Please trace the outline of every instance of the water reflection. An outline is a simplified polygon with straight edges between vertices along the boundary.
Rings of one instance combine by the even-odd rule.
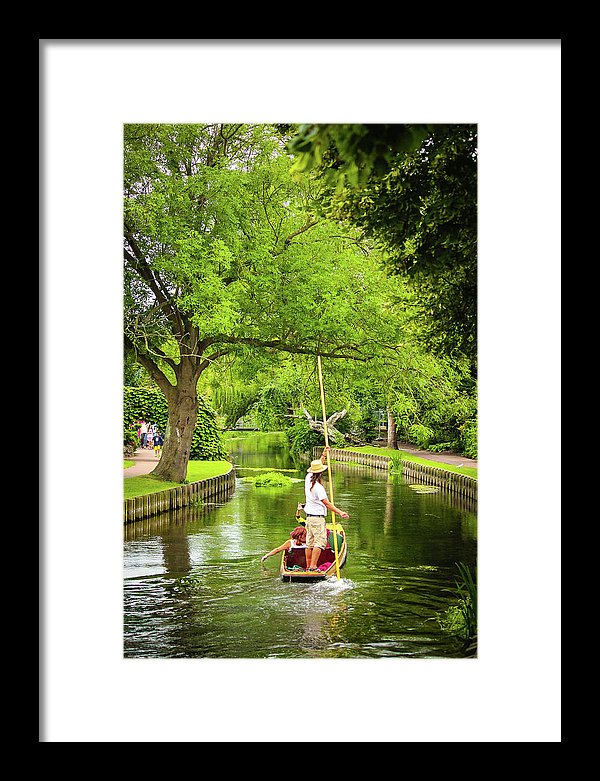
[[[402,479],[363,465],[341,464],[334,469],[335,501],[351,514],[345,524],[350,552],[340,578],[314,584],[283,584],[278,573],[278,556],[260,565],[260,556],[286,539],[293,527],[296,504],[301,497],[302,482],[280,489],[260,489],[238,479],[230,501],[185,508],[125,526],[124,563],[125,655],[131,657],[209,657],[252,658],[413,656],[427,658],[464,656],[463,642],[442,631],[437,617],[455,601],[456,562],[462,561],[473,567],[476,561],[476,515],[441,493],[415,494]],[[294,469],[296,477],[303,478],[306,466],[293,461],[280,437],[269,435],[239,442],[234,453],[240,479],[245,467]]]

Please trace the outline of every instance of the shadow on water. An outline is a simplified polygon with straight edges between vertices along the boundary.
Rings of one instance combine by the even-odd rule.
[[[304,463],[293,462],[280,435],[271,434],[245,438],[229,446],[239,475],[230,501],[185,508],[124,526],[124,648],[126,657],[245,658],[383,657],[458,658],[468,655],[462,640],[441,630],[439,618],[456,600],[457,561],[475,567],[477,551],[476,513],[439,492],[418,494],[401,479],[369,467],[339,463],[334,470],[335,503],[351,514],[345,524],[350,552],[340,578],[312,584],[282,583],[278,573],[279,555],[260,563],[261,555],[284,542],[295,523],[296,503],[303,500]],[[246,469],[290,469],[297,481],[282,489],[260,488],[242,481]]]

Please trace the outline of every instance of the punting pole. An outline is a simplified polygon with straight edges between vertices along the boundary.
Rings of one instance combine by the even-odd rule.
[[[326,420],[327,418],[326,413],[324,393],[321,362],[321,356],[317,355],[318,365],[318,371],[322,409],[325,441],[326,448],[329,446],[327,425]],[[337,538],[336,515],[332,510],[332,518],[334,545],[334,550],[336,570],[336,574],[338,581],[340,578],[340,573]],[[329,495],[331,503],[335,506],[329,451],[327,451],[328,478],[329,482]]]

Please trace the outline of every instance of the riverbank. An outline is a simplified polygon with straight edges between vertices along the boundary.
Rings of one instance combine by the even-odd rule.
[[[393,458],[399,457],[403,460],[443,469],[477,479],[478,467],[478,461],[450,451],[435,453],[418,448],[406,442],[399,442],[397,450],[375,445],[365,446],[350,446],[343,449],[347,451],[355,452]]]
[[[384,455],[380,452],[376,453],[354,451],[347,448],[341,449],[333,448],[330,453],[332,463],[355,464],[392,472],[393,475],[399,475],[408,480],[416,481],[419,485],[432,486],[472,502],[477,502],[477,478],[459,471],[457,467],[446,465],[442,467],[428,463],[422,463],[423,459],[419,460],[414,456],[407,458],[402,458],[396,450],[392,450],[393,456]],[[316,446],[313,450],[313,458],[320,458],[323,449]]]
[[[398,442],[398,450],[376,445],[346,447],[345,451],[396,458],[450,471],[477,479],[478,462],[451,451],[444,451],[440,453],[431,453],[405,442]],[[150,474],[156,466],[157,460],[153,450],[138,448],[126,462],[132,464],[124,469],[124,498],[126,499],[166,490],[184,484],[168,482],[154,477]],[[188,483],[202,480],[226,474],[231,467],[230,461],[189,461],[186,479]],[[264,432],[240,432],[230,431],[226,433],[225,442],[259,436]]]
[[[129,499],[178,487],[183,485],[221,476],[227,474],[232,468],[231,462],[223,460],[217,461],[197,461],[191,460],[188,464],[186,476],[186,483],[177,483],[168,481],[155,477],[151,473],[157,465],[157,459],[153,450],[138,448],[126,461],[133,462],[131,466],[125,467],[123,471],[124,481],[124,499]]]

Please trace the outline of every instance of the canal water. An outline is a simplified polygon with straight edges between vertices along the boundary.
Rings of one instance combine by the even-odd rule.
[[[442,629],[440,621],[457,602],[458,562],[475,569],[477,552],[476,509],[438,491],[421,493],[404,479],[370,467],[346,464],[333,464],[334,496],[337,506],[351,515],[343,524],[347,534],[348,556],[338,578],[311,584],[284,583],[279,576],[279,554],[261,563],[259,557],[285,541],[294,525],[297,502],[303,500],[303,482],[307,465],[291,458],[282,434],[257,434],[228,440],[228,449],[236,465],[236,489],[227,501],[185,508],[124,526],[124,657],[131,658],[372,658],[376,657],[459,658],[469,655],[462,640]],[[294,481],[286,488],[261,488],[241,478],[258,474],[280,469]]]

